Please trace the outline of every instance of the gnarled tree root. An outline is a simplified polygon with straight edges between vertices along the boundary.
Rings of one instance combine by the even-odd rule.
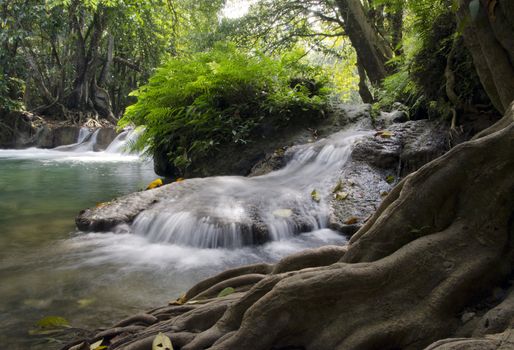
[[[284,259],[275,266],[255,265],[229,271],[200,283],[189,291],[176,304],[153,310],[148,313],[160,321],[141,329],[104,339],[111,349],[151,349],[151,339],[159,332],[165,332],[178,348],[185,350],[207,349],[251,349],[255,350],[282,349],[414,349],[463,349],[471,343],[477,349],[503,349],[512,339],[512,313],[502,314],[504,318],[495,329],[496,335],[488,338],[442,339],[454,336],[462,326],[461,316],[466,309],[474,305],[511,276],[514,250],[514,104],[497,128],[492,128],[478,138],[460,145],[406,178],[391,192],[371,219],[351,240],[347,251],[342,248],[322,248]],[[236,293],[220,298],[215,297],[218,290],[232,284]],[[472,330],[465,336],[472,337]]]

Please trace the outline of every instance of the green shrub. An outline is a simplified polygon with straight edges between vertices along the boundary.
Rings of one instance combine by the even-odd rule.
[[[258,137],[259,127],[281,128],[291,124],[322,117],[328,102],[327,78],[318,67],[310,66],[302,61],[303,52],[296,51],[275,59],[254,52],[248,53],[240,51],[230,44],[219,44],[210,51],[172,59],[155,73],[148,83],[132,94],[139,100],[129,108],[118,124],[122,127],[132,124],[145,126],[145,131],[136,146],[151,153],[164,149],[170,163],[183,171],[193,162],[214,152],[218,146],[229,143],[245,144]]]

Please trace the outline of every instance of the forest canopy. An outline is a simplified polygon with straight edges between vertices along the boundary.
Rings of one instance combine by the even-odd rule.
[[[497,2],[483,0],[308,0],[215,1],[169,0],[48,0],[44,1],[22,0],[6,1],[0,2],[0,105],[3,110],[24,110],[79,122],[89,118],[105,118],[115,122],[123,115],[126,107],[136,101],[129,93],[145,84],[157,68],[170,60],[212,50],[218,42],[233,42],[238,49],[250,52],[254,50],[271,57],[284,54],[299,47],[306,51],[312,64],[323,66],[327,76],[331,76],[334,88],[344,100],[356,102],[360,100],[386,108],[398,101],[410,106],[414,117],[438,116],[451,117],[460,110],[471,110],[473,105],[503,112],[506,107],[504,102],[500,105],[493,92],[484,90],[474,67],[474,59],[463,39],[468,27],[479,20],[477,9],[482,6],[498,6]]]

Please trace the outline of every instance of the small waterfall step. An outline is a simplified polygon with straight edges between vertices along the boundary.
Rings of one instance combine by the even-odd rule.
[[[101,210],[89,209],[77,218],[77,227],[84,230],[110,230],[117,224],[122,224],[114,230],[121,232],[128,232],[143,236],[154,242],[206,248],[235,248],[272,241],[286,240],[299,233],[328,227],[329,205],[325,199],[330,197],[333,185],[350,156],[354,143],[369,131],[350,130],[337,133],[317,142],[292,148],[288,164],[283,168],[265,175],[253,177],[226,176],[192,179],[164,186],[153,190],[136,193],[116,200]]]

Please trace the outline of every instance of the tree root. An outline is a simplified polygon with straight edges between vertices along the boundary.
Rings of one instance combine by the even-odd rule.
[[[197,284],[173,305],[149,311],[150,315],[159,321],[134,334],[103,333],[111,349],[151,349],[151,339],[159,332],[165,332],[179,349],[187,350],[214,349],[220,350],[243,349],[261,350],[278,349],[382,349],[419,350],[441,339],[453,336],[462,325],[461,314],[469,307],[474,305],[512,275],[514,259],[514,142],[513,104],[507,118],[477,139],[464,143],[405,178],[386,198],[373,217],[355,234],[347,248],[329,247],[307,251],[284,259],[274,266],[262,264],[233,269]],[[494,328],[497,333],[506,332],[501,338],[443,340],[428,347],[434,350],[464,349],[470,343],[477,349],[506,349],[513,336],[506,329],[510,324],[510,313]],[[226,286],[235,287],[237,292],[222,298],[214,297]],[[108,337],[117,334],[114,342]],[[135,318],[134,325],[141,319]]]

